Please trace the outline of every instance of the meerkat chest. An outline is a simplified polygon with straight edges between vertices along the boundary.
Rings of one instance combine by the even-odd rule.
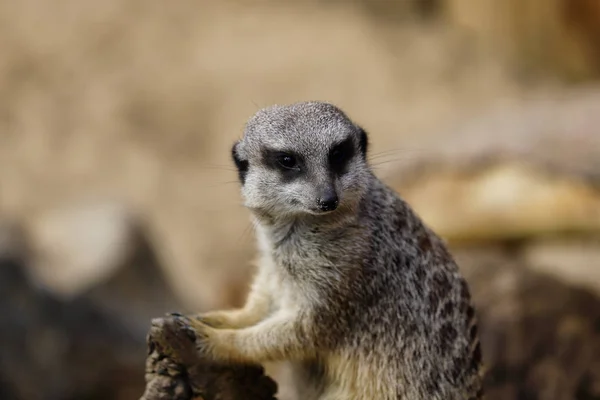
[[[332,266],[332,260],[328,258],[329,251],[324,248],[323,244],[310,238],[297,235],[289,239],[276,244],[267,236],[263,236],[260,245],[263,258],[263,267],[268,268],[269,282],[269,290],[277,303],[281,306],[286,306],[303,303],[310,300],[316,294],[312,283],[322,278],[322,271]]]
[[[340,261],[341,248],[336,248],[333,243],[316,240],[311,236],[305,237],[299,236],[290,239],[272,250],[272,255],[273,259],[279,268],[288,275],[296,279],[300,279],[307,274],[313,274],[318,271],[322,271],[332,267]]]
[[[285,275],[271,253],[272,252],[266,252],[262,254],[260,264],[262,278],[261,279],[261,283],[269,294],[275,309],[280,309],[288,306],[297,301],[294,287],[292,283]]]
[[[259,236],[259,248],[263,255],[270,257],[276,267],[291,272],[291,271],[300,272],[303,267],[320,266],[330,265],[335,260],[340,258],[338,256],[344,252],[344,246],[342,242],[336,238],[325,237],[321,234],[316,234],[301,228],[295,228],[291,234],[289,232],[281,237],[263,231]]]

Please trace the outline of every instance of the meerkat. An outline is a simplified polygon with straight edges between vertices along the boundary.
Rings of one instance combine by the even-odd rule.
[[[375,176],[368,163],[367,154],[369,142],[365,130],[354,122],[339,108],[331,103],[312,101],[272,106],[259,110],[246,124],[242,138],[233,145],[232,157],[237,169],[244,203],[254,219],[260,254],[258,269],[245,305],[240,309],[217,311],[186,317],[196,336],[198,350],[205,357],[222,362],[257,363],[286,360],[292,363],[300,400],[390,400],[394,399],[461,400],[483,398],[483,366],[475,313],[467,284],[443,241],[425,224],[399,195]]]

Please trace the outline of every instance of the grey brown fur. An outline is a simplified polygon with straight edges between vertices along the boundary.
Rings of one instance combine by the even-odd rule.
[[[339,400],[408,399],[451,400],[482,399],[482,359],[475,314],[467,285],[441,239],[429,229],[403,200],[372,173],[366,157],[368,144],[366,133],[334,105],[321,102],[302,102],[262,109],[247,122],[243,138],[233,146],[233,158],[238,168],[245,205],[253,212],[261,253],[258,271],[246,304],[242,309],[211,312],[190,320],[198,334],[199,351],[218,360],[255,363],[280,360],[293,362],[300,399]],[[343,151],[332,154],[332,148],[341,143]],[[295,166],[285,155],[295,155]]]

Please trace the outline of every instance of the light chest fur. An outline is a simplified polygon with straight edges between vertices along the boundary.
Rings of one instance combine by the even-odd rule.
[[[338,225],[325,230],[321,227],[317,227],[301,223],[266,226],[258,226],[257,235],[261,260],[260,268],[268,270],[271,279],[273,299],[276,304],[282,301],[300,302],[304,305],[315,305],[324,299],[323,292],[339,287],[340,280],[345,279],[353,268],[357,268],[364,250],[357,248],[356,243],[364,237],[364,229],[360,229],[356,221],[341,221]]]
[[[346,278],[351,268],[357,268],[361,252],[356,249],[357,239],[364,235],[364,229],[358,229],[356,224],[351,223],[328,231],[318,231],[302,225],[258,228],[258,241],[261,254],[261,272],[269,275],[269,290],[272,295],[273,311],[293,308],[300,304],[307,306],[314,306],[324,299],[323,291],[340,286],[340,281]],[[373,369],[370,361],[354,349],[345,349],[337,352],[323,351],[319,353],[317,358],[307,358],[303,360],[293,360],[289,362],[293,370],[298,399],[307,400],[347,400],[396,399],[397,385],[382,384],[394,380],[394,376],[384,379],[381,369]]]

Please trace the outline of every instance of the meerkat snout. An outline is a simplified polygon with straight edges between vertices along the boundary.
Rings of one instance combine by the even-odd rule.
[[[318,196],[317,203],[320,210],[325,212],[329,211],[333,211],[337,208],[339,201],[338,195],[333,187],[326,187],[322,192],[319,198]]]

